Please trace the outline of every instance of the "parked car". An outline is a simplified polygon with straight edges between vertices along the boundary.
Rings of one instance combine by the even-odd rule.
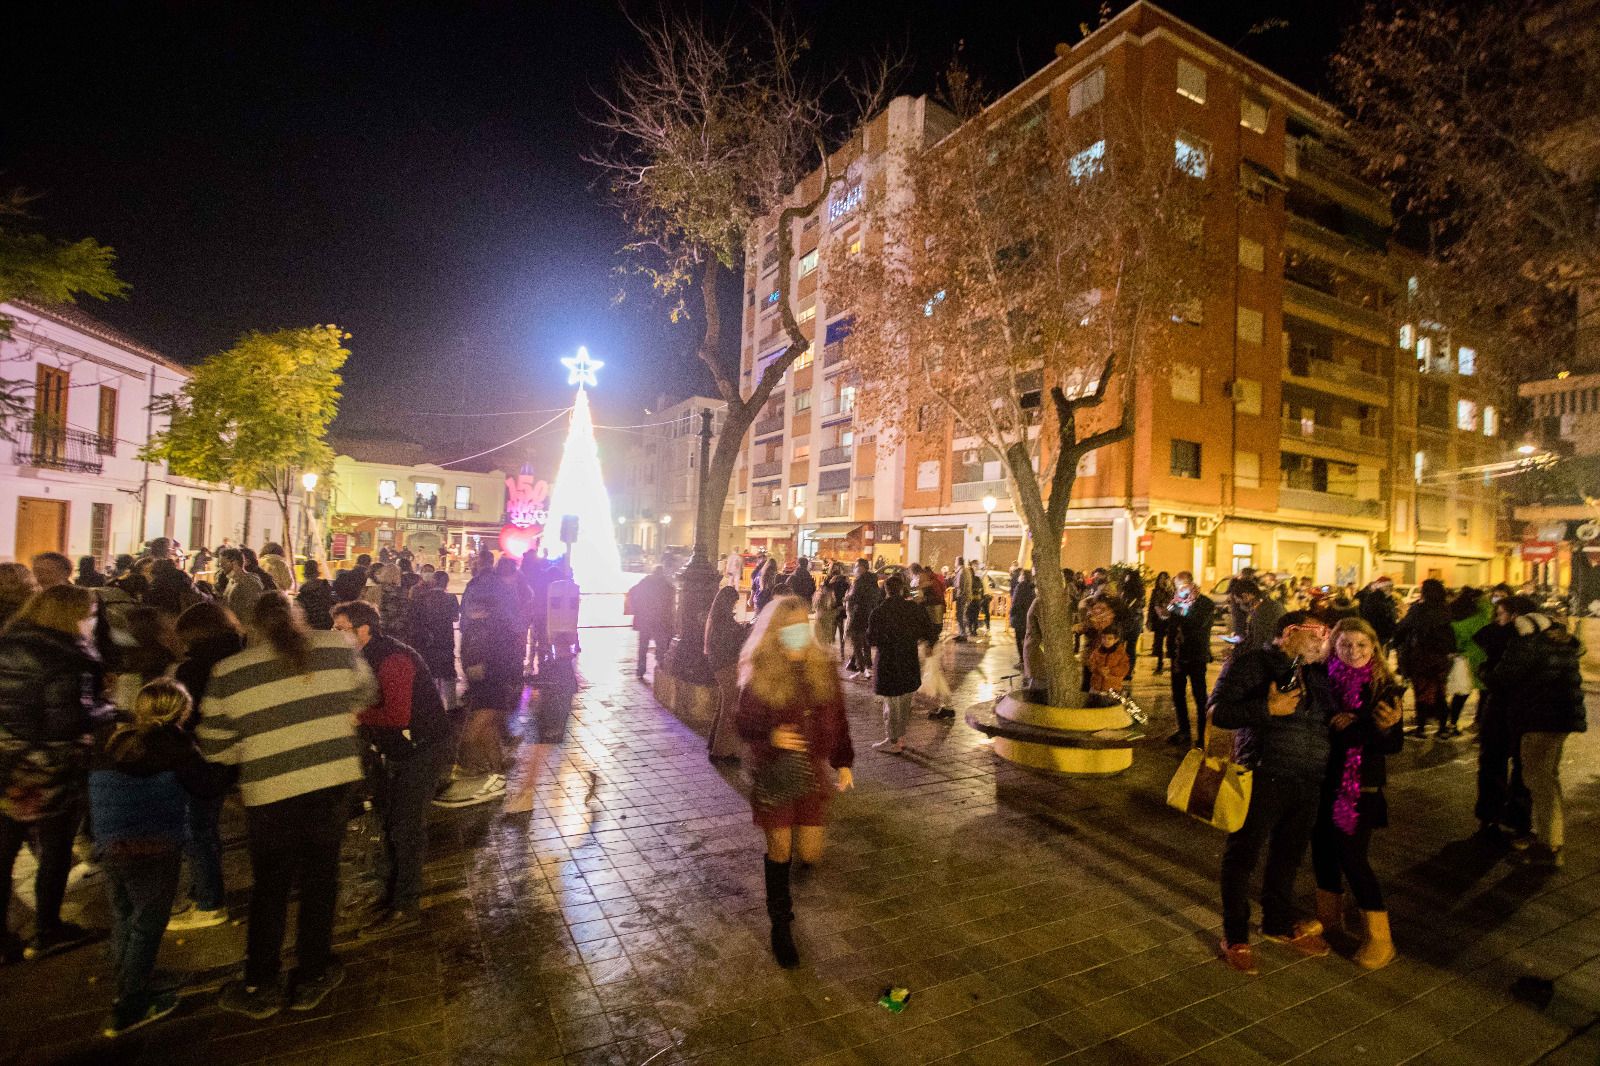
[[[644,573],[647,569],[645,554],[641,546],[633,543],[619,545],[619,555],[623,572]]]

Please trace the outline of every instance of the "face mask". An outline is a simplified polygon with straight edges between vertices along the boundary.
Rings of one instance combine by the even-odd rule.
[[[780,642],[787,651],[800,651],[807,647],[811,640],[810,628],[809,623],[794,623],[781,628],[779,634]]]

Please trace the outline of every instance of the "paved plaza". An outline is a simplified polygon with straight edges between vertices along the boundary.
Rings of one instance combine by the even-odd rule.
[[[424,931],[379,942],[342,944],[350,977],[317,1011],[254,1023],[218,1010],[214,991],[242,958],[242,925],[168,937],[161,964],[191,981],[181,1009],[169,1020],[112,1044],[95,1035],[110,1000],[100,946],[0,970],[0,1061],[21,1063],[282,1064],[712,1064],[1108,1063],[1505,1064],[1533,1062],[1593,1066],[1600,1058],[1600,743],[1591,732],[1568,745],[1568,866],[1557,872],[1526,871],[1471,839],[1475,747],[1471,740],[1410,742],[1391,766],[1392,827],[1377,834],[1373,859],[1389,893],[1400,959],[1371,974],[1341,956],[1309,961],[1264,944],[1259,977],[1237,975],[1218,961],[1217,871],[1223,836],[1166,809],[1162,798],[1178,754],[1162,742],[1172,723],[1165,683],[1141,660],[1134,694],[1155,712],[1151,739],[1140,744],[1133,770],[1112,780],[1059,779],[1008,766],[966,725],[915,718],[905,756],[870,751],[882,728],[868,687],[848,682],[858,788],[836,803],[825,862],[795,889],[801,968],[782,972],[767,953],[759,832],[752,825],[737,773],[708,763],[703,738],[658,706],[631,673],[632,633],[588,629],[581,664],[586,680],[566,747],[544,776],[532,820],[505,821],[494,807],[434,812]],[[951,652],[962,705],[991,697],[1014,667],[1008,633]],[[72,889],[68,913],[104,923],[103,886],[94,878]],[[228,854],[232,910],[242,916],[248,878],[235,822]],[[897,1015],[876,1004],[886,985],[911,989],[910,1003]],[[365,834],[351,832],[347,887],[360,863]]]

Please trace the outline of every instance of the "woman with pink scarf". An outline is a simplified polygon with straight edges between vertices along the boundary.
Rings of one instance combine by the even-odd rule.
[[[1400,752],[1404,741],[1401,729],[1403,687],[1389,668],[1374,629],[1360,618],[1345,618],[1333,627],[1333,653],[1328,662],[1328,674],[1338,709],[1330,721],[1330,760],[1312,845],[1318,916],[1330,941],[1344,934],[1344,885],[1346,881],[1363,915],[1365,932],[1353,958],[1359,965],[1372,970],[1386,965],[1395,957],[1383,895],[1367,855],[1373,830],[1387,825],[1386,782],[1386,756]]]

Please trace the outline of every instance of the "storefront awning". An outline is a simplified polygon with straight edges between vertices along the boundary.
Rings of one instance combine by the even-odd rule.
[[[845,539],[854,534],[862,528],[862,523],[823,523],[807,529],[807,535],[813,539]]]

